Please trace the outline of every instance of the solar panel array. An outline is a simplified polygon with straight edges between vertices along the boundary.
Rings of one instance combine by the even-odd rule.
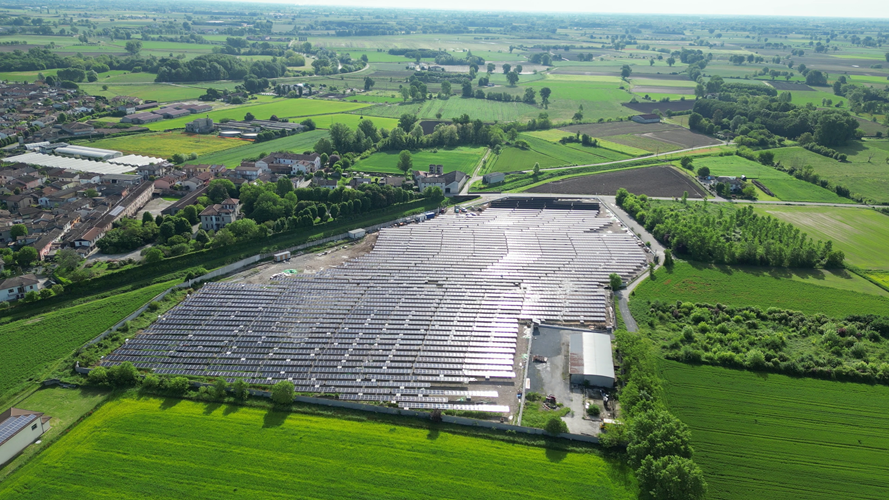
[[[337,394],[340,399],[359,401],[393,401],[404,407],[454,409],[473,397],[497,397],[496,391],[471,391],[471,381],[513,379],[520,320],[598,324],[606,321],[606,296],[602,287],[613,271],[628,279],[642,270],[646,258],[635,239],[621,232],[610,233],[611,218],[600,218],[595,210],[528,208],[492,208],[476,216],[445,216],[419,224],[382,230],[372,252],[337,267],[314,274],[292,275],[267,284],[210,283],[102,361],[106,366],[128,361],[161,374],[240,378],[263,385],[291,379],[299,392]],[[504,407],[485,405],[485,411],[501,411]]]
[[[10,417],[0,423],[0,443],[4,442],[16,434],[34,421],[39,417],[33,414],[28,415],[23,415]]]

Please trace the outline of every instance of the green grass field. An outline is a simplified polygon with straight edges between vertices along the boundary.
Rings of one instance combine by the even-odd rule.
[[[324,130],[315,130],[287,137],[259,143],[248,142],[246,146],[240,139],[224,139],[243,145],[211,154],[199,156],[196,162],[204,164],[220,164],[232,168],[238,166],[244,158],[256,157],[262,153],[270,153],[280,151],[287,151],[299,153],[312,149],[314,145],[319,139],[328,137],[328,132]]]
[[[833,207],[756,205],[755,210],[791,223],[814,239],[833,240],[834,247],[843,251],[848,262],[865,269],[889,270],[889,253],[886,249],[889,245],[889,217],[870,209]]]
[[[671,269],[662,268],[655,272],[655,280],[645,280],[635,289],[630,301],[630,307],[637,320],[646,321],[649,301],[659,300],[663,302],[683,301],[715,304],[719,303],[740,306],[757,306],[764,310],[773,307],[801,311],[808,314],[822,313],[834,317],[844,317],[850,314],[884,314],[889,308],[889,293],[860,277],[845,271],[830,272],[819,270],[716,266],[678,262]]]
[[[667,403],[671,411],[691,428],[696,463],[702,468],[709,486],[708,498],[716,500],[778,499],[791,500],[876,499],[889,497],[889,461],[884,459],[889,451],[889,417],[886,412],[889,387],[789,377],[775,374],[764,374],[707,366],[693,366],[665,360],[662,370]]]
[[[512,102],[507,103],[503,102],[477,99],[467,99],[454,96],[449,99],[443,100],[436,99],[425,101],[421,103],[402,103],[377,106],[364,111],[365,115],[396,118],[405,113],[415,114],[424,119],[436,119],[436,114],[441,113],[442,119],[448,120],[466,114],[473,119],[480,119],[487,122],[499,121],[506,122],[536,118],[542,110],[537,107],[522,103]]]
[[[785,201],[840,203],[854,203],[850,200],[839,196],[834,192],[808,182],[795,178],[788,174],[771,167],[736,156],[702,158],[694,161],[695,169],[705,166],[710,169],[712,176],[738,176],[745,175],[750,179],[756,179],[773,192],[778,200]]]
[[[248,112],[253,114],[256,119],[268,120],[273,114],[283,118],[306,117],[315,115],[341,113],[359,109],[369,106],[367,104],[307,99],[279,99],[273,102],[263,101],[242,105],[228,106],[202,114],[201,117],[208,116],[218,123],[221,119],[243,120]],[[146,125],[150,130],[164,130],[178,128],[184,128],[185,124],[194,120],[195,116],[186,116],[186,117],[164,120]]]
[[[569,165],[594,164],[633,158],[629,154],[604,147],[584,147],[580,145],[572,144],[563,145],[552,141],[558,133],[558,138],[571,134],[566,132],[546,131],[545,139],[541,138],[540,133],[528,134],[520,134],[518,139],[525,140],[530,145],[530,149],[522,149],[511,146],[505,147],[487,170],[491,172],[510,172],[520,170],[531,170],[535,163],[539,163],[541,168],[548,168]]]
[[[429,164],[442,164],[445,172],[458,170],[471,175],[486,151],[485,147],[460,147],[451,149],[438,149],[437,154],[430,150],[412,151],[413,170],[427,171]],[[399,152],[376,152],[367,159],[358,161],[352,170],[373,173],[383,173],[401,175],[405,174],[397,167]]]
[[[121,95],[133,96],[148,100],[156,100],[160,102],[166,102],[196,99],[201,95],[205,93],[205,89],[191,84],[165,84],[159,83],[125,84],[106,83],[101,80],[93,84],[79,84],[84,91],[91,95],[110,97]],[[108,84],[108,90],[103,90],[102,86]]]
[[[178,152],[186,154],[194,152],[200,155],[205,155],[234,148],[242,147],[252,143],[248,141],[232,139],[226,139],[211,135],[188,134],[177,132],[162,133],[164,132],[125,136],[88,142],[78,142],[78,144],[93,147],[119,150],[126,153],[167,158]]]
[[[684,147],[679,145],[663,141],[650,137],[634,134],[621,134],[623,135],[609,136],[608,140],[630,147],[639,149],[656,154],[684,149]]]
[[[418,428],[401,427],[390,424],[273,412],[252,408],[201,404],[183,400],[124,397],[108,403],[8,479],[0,493],[0,499],[47,499],[80,497],[94,499],[144,498],[161,499],[294,499],[370,499],[459,498],[463,499],[584,497],[619,500],[637,498],[636,484],[629,471],[594,454],[560,452]]]
[[[847,162],[840,162],[797,147],[774,149],[775,160],[780,162],[786,167],[794,166],[800,168],[811,165],[815,172],[832,183],[846,187],[852,192],[880,203],[889,203],[889,153],[889,140],[869,140],[867,141],[853,141],[849,146],[834,148],[848,156]]]
[[[40,315],[36,317],[15,321],[0,326],[0,342],[3,346],[0,352],[0,401],[21,388],[25,381],[38,382],[41,375],[56,362],[133,312],[153,297],[174,284],[169,282],[152,285],[138,290]]]

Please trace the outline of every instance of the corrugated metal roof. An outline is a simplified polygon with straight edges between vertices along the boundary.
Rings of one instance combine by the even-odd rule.
[[[19,162],[46,167],[61,168],[75,171],[100,174],[123,174],[135,171],[134,167],[113,164],[105,162],[92,161],[74,158],[56,156],[37,153],[27,153],[11,157],[4,160],[10,162]]]
[[[571,335],[570,339],[569,374],[574,375],[590,375],[614,378],[614,370],[610,335],[592,332],[580,332]]]
[[[127,155],[120,157],[110,159],[106,162],[110,163],[140,167],[163,162],[164,159],[139,155]]]

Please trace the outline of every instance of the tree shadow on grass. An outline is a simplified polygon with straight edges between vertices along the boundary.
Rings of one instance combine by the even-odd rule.
[[[227,416],[231,414],[235,413],[240,410],[241,406],[237,404],[226,404],[223,409],[223,416]]]
[[[264,417],[263,424],[263,428],[280,427],[286,420],[290,413],[286,411],[282,411],[273,409],[270,409]]]
[[[222,406],[221,403],[217,402],[210,402],[205,405],[204,414],[205,415],[209,415],[216,411],[216,410]]]
[[[182,400],[180,398],[166,397],[162,400],[160,407],[161,410],[166,410],[174,407],[179,404]]]
[[[426,437],[427,437],[427,440],[436,441],[439,437],[440,433],[439,429],[435,428],[430,428],[428,433]]]
[[[546,448],[545,451],[547,459],[551,462],[555,463],[559,463],[567,457],[568,453],[567,451],[558,449]]]

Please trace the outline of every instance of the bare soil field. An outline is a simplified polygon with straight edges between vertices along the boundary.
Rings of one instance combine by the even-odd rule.
[[[775,81],[770,81],[766,84],[772,87],[779,91],[815,91],[815,89],[805,84],[800,83]]]
[[[538,186],[527,191],[533,193],[570,194],[599,195],[613,195],[618,189],[622,187],[635,194],[644,194],[657,197],[681,197],[684,191],[688,191],[688,196],[692,198],[702,198],[704,194],[701,188],[688,177],[669,166],[663,165],[625,170],[575,177]]]
[[[645,135],[661,141],[670,143],[687,148],[714,145],[720,144],[720,142],[710,137],[692,132],[686,129],[677,127],[673,129],[659,132],[653,132]]]
[[[573,125],[561,129],[574,133],[578,132],[588,134],[594,137],[605,138],[614,142],[653,151],[655,147],[661,151],[682,149],[721,144],[718,140],[696,133],[677,125],[663,123],[641,124],[634,122],[614,122],[612,123]],[[661,147],[659,143],[667,143]]]
[[[689,111],[693,109],[695,102],[694,100],[686,100],[684,101],[674,100],[667,102],[650,102],[628,103],[623,103],[622,105],[641,114],[647,114],[651,113],[655,110],[659,110],[663,112],[669,110],[673,112]]]
[[[678,127],[674,125],[663,123],[642,124],[630,121],[619,122],[573,125],[560,129],[574,133],[579,132],[588,134],[594,137],[605,137],[628,134],[642,134],[667,130]]]

